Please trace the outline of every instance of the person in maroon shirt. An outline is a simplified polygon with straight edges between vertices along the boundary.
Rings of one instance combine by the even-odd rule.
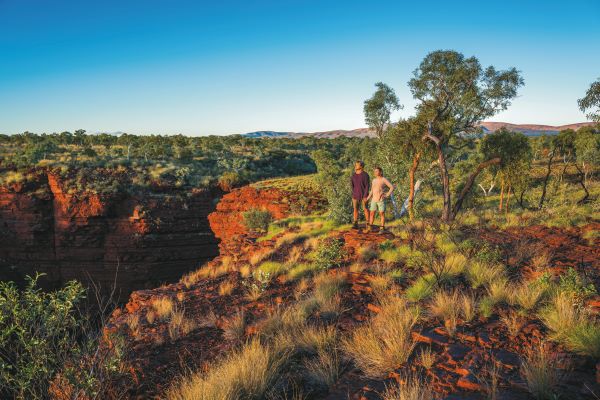
[[[353,228],[358,230],[359,204],[362,204],[365,217],[368,225],[369,219],[369,212],[367,208],[367,198],[369,194],[370,184],[370,179],[368,174],[364,170],[364,161],[356,161],[354,167],[355,171],[351,177],[352,198],[353,208]]]

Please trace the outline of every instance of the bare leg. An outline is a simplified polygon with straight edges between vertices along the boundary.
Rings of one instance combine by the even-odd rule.
[[[353,222],[356,223],[357,223],[358,219],[358,212],[359,214],[358,207],[359,207],[358,200],[354,199],[352,199],[353,209]]]
[[[367,207],[367,202],[363,200],[362,204],[365,217],[366,224],[368,225],[372,223],[372,215],[374,215],[370,213]]]
[[[382,210],[381,212],[380,210],[379,215],[380,213],[381,228],[379,228],[383,230],[385,227],[385,214]]]

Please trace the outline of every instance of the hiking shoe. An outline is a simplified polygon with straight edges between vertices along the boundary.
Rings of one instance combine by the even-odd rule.
[[[352,229],[359,229],[358,222],[355,221],[352,226]]]

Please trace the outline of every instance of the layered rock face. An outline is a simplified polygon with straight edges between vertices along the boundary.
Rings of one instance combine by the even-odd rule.
[[[45,282],[53,286],[75,278],[87,284],[93,281],[106,291],[115,284],[122,300],[133,290],[154,287],[161,283],[176,281],[186,272],[195,268],[218,254],[217,240],[210,229],[207,217],[214,209],[215,199],[220,194],[207,190],[170,190],[167,194],[148,190],[138,195],[123,194],[107,195],[68,193],[57,176],[51,174],[41,176],[37,181],[0,188],[0,279],[20,280],[36,271],[46,273]]]

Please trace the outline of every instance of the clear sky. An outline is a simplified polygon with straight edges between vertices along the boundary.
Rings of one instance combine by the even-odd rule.
[[[502,69],[514,66],[521,70],[526,84],[510,109],[492,120],[519,123],[561,124],[585,121],[575,102],[595,79],[600,78],[600,0],[404,1],[328,1],[252,1],[214,0],[210,1],[96,0],[0,0],[0,133],[72,131],[79,128],[95,131],[197,135],[239,133],[257,130],[312,131],[363,127],[362,103],[372,92],[374,82],[383,81],[394,87],[405,107],[399,115],[412,115],[415,104],[406,85],[413,71],[428,52],[439,49],[454,49],[479,58],[484,67],[491,64]]]

